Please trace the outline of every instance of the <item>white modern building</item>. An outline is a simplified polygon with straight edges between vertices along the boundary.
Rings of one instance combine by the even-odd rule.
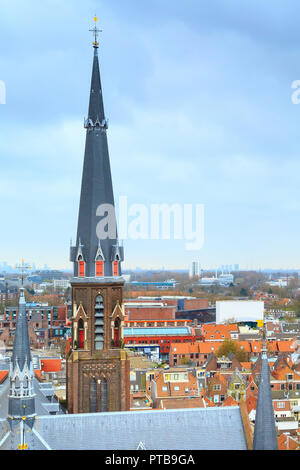
[[[201,286],[207,286],[218,285],[223,287],[227,287],[234,283],[234,276],[231,274],[220,274],[219,277],[202,277],[199,282]]]
[[[241,300],[243,301],[216,301],[216,323],[223,323],[231,319],[232,319],[236,322],[256,322],[259,320],[263,320],[264,310],[264,301]]]

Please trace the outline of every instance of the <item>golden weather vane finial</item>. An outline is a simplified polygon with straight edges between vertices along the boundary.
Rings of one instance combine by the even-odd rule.
[[[97,23],[98,19],[96,14],[94,17],[94,27],[95,28],[88,30],[94,34],[94,40],[93,44],[94,48],[98,48],[99,44],[98,39],[99,33],[103,31],[97,28]]]

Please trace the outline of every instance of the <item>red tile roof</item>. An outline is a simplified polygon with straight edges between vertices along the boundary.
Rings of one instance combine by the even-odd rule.
[[[295,350],[295,346],[294,341],[277,341],[278,349],[281,352],[294,352]]]
[[[246,399],[246,403],[248,414],[253,410],[256,410],[257,402],[257,398],[252,395],[251,395]]]
[[[238,404],[234,398],[230,396],[228,396],[221,406],[238,406]]]
[[[248,353],[252,352],[251,351],[251,347],[249,341],[237,341],[237,343],[241,349]]]
[[[290,435],[288,434],[282,433],[278,438],[278,450],[295,450],[297,449],[299,445],[296,439]]]
[[[8,371],[0,371],[0,384],[1,384],[5,381],[8,376]]]
[[[219,341],[220,342],[211,342],[207,343],[203,342],[187,343],[173,343],[171,344],[171,348],[172,354],[177,354],[181,355],[186,354],[191,354],[195,353],[208,354],[212,352],[216,352],[217,350],[223,343]]]
[[[212,407],[217,406],[212,402],[210,402],[212,401],[208,399],[210,398],[204,397],[205,405],[207,407]]]
[[[42,371],[40,370],[34,370],[35,375],[39,381],[40,379],[41,381],[42,375]]]
[[[251,370],[252,366],[252,362],[241,362],[241,364],[242,368],[246,369]]]
[[[199,397],[193,398],[187,397],[183,397],[185,398],[164,398],[160,400],[160,403],[159,408],[166,409],[170,409],[191,408],[204,408],[204,399]]]
[[[45,358],[41,359],[41,367],[44,372],[57,372],[61,371],[61,359],[57,358]]]

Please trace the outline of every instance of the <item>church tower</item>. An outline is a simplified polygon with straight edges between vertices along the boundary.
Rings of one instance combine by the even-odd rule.
[[[124,281],[121,275],[121,263],[124,258],[123,247],[119,246],[107,138],[108,125],[104,110],[98,55],[98,31],[95,17],[95,26],[92,31],[96,37],[93,43],[94,53],[88,116],[84,123],[86,130],[86,141],[76,243],[70,250],[70,257],[74,267],[74,276],[71,282],[72,288],[72,346],[67,361],[67,405],[69,413],[81,413],[130,410],[129,373],[129,360],[123,346],[123,330],[124,318],[123,295]]]

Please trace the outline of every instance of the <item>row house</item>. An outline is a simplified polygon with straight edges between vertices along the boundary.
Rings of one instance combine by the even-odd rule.
[[[160,402],[163,400],[165,404],[168,399],[185,399],[189,397],[201,397],[201,391],[196,378],[192,373],[186,369],[179,369],[172,369],[154,372],[154,375],[150,374],[146,380],[146,390],[150,391],[153,404],[153,408],[161,408]]]
[[[246,397],[246,390],[247,382],[245,378],[243,376],[237,368],[234,373],[232,373],[228,379],[227,388],[227,392],[228,396],[231,396],[236,402],[240,403],[241,401],[245,401]]]
[[[215,353],[222,344],[222,342],[213,342],[209,343],[205,342],[196,342],[193,344],[172,344],[170,349],[169,358],[170,365],[173,366],[180,365],[189,363],[195,367],[202,366],[206,361],[211,353]]]
[[[226,339],[231,339],[238,340],[239,336],[239,328],[237,324],[213,324],[203,324],[201,327],[201,331],[205,341],[206,342],[224,341]]]
[[[27,303],[26,310],[28,316],[28,320],[34,323],[43,322],[45,329],[45,323],[46,321],[49,331],[49,337],[56,337],[64,335],[64,329],[68,321],[69,307],[67,304],[56,306],[52,306],[34,303]],[[18,307],[6,307],[4,311],[3,321],[0,324],[0,328],[14,328],[18,317]]]
[[[217,372],[208,380],[208,382],[205,392],[206,390],[206,396],[210,401],[216,405],[218,405],[224,403],[227,397],[227,380],[221,373]]]

